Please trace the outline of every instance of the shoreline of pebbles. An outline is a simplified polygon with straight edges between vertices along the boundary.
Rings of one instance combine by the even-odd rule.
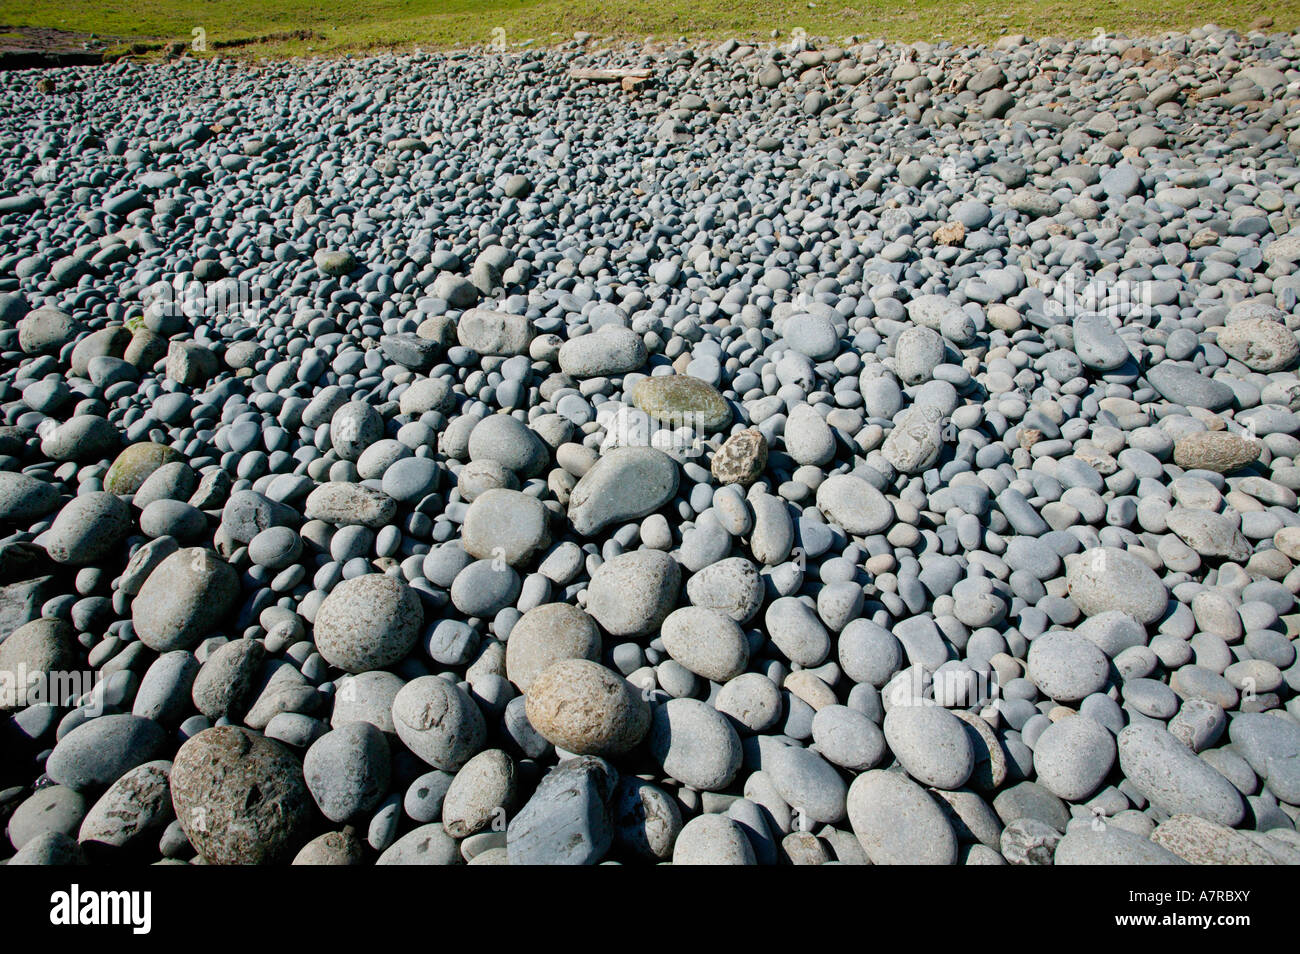
[[[8,864],[99,863],[1293,864],[1300,861],[1299,522],[1300,46],[1291,34],[1204,29],[1142,40],[1000,40],[992,45],[675,45],[590,52],[580,43],[508,55],[421,54],[241,67],[219,59],[75,69],[0,75],[0,657]],[[596,84],[566,75],[576,67],[649,68],[647,82]]]

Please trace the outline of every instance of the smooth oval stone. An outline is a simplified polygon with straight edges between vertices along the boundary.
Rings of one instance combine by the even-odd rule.
[[[1105,685],[1109,672],[1109,663],[1104,653],[1092,642],[1085,637],[1073,632],[1053,631],[1036,637],[1030,645],[1026,676],[1048,697],[1061,702],[1074,702],[1098,691]]]
[[[866,714],[843,705],[833,704],[822,707],[815,713],[812,723],[813,740],[817,749],[828,761],[852,772],[862,772],[879,764],[886,751],[886,743],[882,732]]]
[[[303,771],[306,785],[322,814],[331,821],[339,823],[376,808],[389,790],[391,761],[388,742],[383,732],[368,722],[352,721],[333,729],[314,741],[304,754]]]
[[[578,482],[570,494],[568,515],[575,531],[582,536],[592,536],[609,525],[639,519],[655,511],[672,499],[678,490],[679,470],[672,458],[658,449],[649,447],[619,447],[607,451]]]
[[[1098,829],[1087,826],[1071,829],[1058,844],[1052,860],[1055,865],[1080,865],[1097,866],[1128,865],[1175,865],[1186,863],[1169,850],[1136,833],[1111,825]]]
[[[484,747],[487,731],[482,712],[474,701],[459,687],[437,676],[423,676],[406,683],[393,699],[392,716],[397,735],[409,750],[431,766],[446,771],[456,771]]]
[[[692,604],[720,611],[738,623],[746,623],[756,615],[762,604],[765,593],[763,581],[756,566],[741,556],[722,560],[704,567],[690,577],[686,585],[686,593]]]
[[[178,550],[163,560],[148,576],[132,604],[132,621],[142,643],[160,653],[191,648],[212,632],[237,599],[240,588],[238,574],[212,550],[197,547]]]
[[[601,654],[602,638],[594,619],[577,607],[563,603],[549,603],[530,609],[515,624],[506,645],[506,675],[525,694],[539,674],[553,664],[566,659],[584,659],[598,662]]]
[[[151,474],[162,466],[175,460],[178,454],[172,447],[155,443],[143,442],[130,445],[121,451],[104,476],[104,490],[116,494],[134,494]]]
[[[32,523],[56,509],[59,501],[59,490],[51,484],[26,474],[0,470],[0,522]]]
[[[303,512],[308,520],[319,520],[338,526],[360,525],[374,530],[378,530],[391,523],[397,512],[397,502],[381,491],[364,485],[337,481],[319,484],[307,497]]]
[[[1096,547],[1067,559],[1066,582],[1070,598],[1084,615],[1092,616],[1111,611],[1121,612],[1145,624],[1153,623],[1164,615],[1169,597],[1165,585],[1149,566],[1126,551],[1111,547]]]
[[[22,709],[34,703],[33,690],[43,686],[46,691],[41,701],[61,706],[72,703],[77,693],[86,690],[74,681],[60,692],[57,685],[65,674],[77,669],[80,653],[75,630],[64,620],[39,618],[18,626],[0,644],[0,712]]]
[[[957,861],[958,842],[952,827],[944,813],[930,795],[902,773],[882,770],[870,770],[859,775],[849,788],[846,803],[848,816],[852,829],[873,865],[951,865]]]
[[[342,581],[324,600],[317,611],[314,627],[314,641],[323,658],[332,665],[353,673],[385,668],[398,662],[409,653],[417,641],[425,620],[420,600],[412,588],[388,575],[371,573]]]
[[[674,428],[688,426],[702,434],[724,430],[731,421],[731,409],[721,394],[707,382],[685,375],[650,375],[639,380],[632,392],[632,403],[663,425]]]
[[[441,823],[431,823],[416,828],[396,840],[383,851],[375,863],[379,865],[452,865],[461,863],[459,843],[445,831]]]
[[[1113,326],[1109,317],[1104,314],[1082,314],[1073,319],[1074,351],[1086,367],[1103,372],[1113,371],[1123,366],[1130,359],[1129,351],[1123,339]]]
[[[567,659],[552,664],[538,675],[527,692],[526,703],[528,720],[544,738],[563,750],[581,755],[615,756],[628,751],[643,739],[650,725],[649,708],[638,689],[621,676],[595,662],[584,659]]]
[[[517,788],[516,772],[514,762],[509,755],[499,749],[491,749],[478,754],[468,761],[453,778],[444,798],[442,808],[442,824],[448,834],[456,838],[466,838],[504,819],[505,813],[514,806]]]
[[[550,543],[547,508],[534,496],[505,488],[485,490],[469,505],[461,531],[462,544],[466,552],[478,559],[499,559],[512,566],[527,562]]]
[[[60,564],[82,565],[98,561],[117,548],[131,528],[133,522],[130,508],[115,495],[105,492],[93,492],[75,497],[61,509],[43,538],[45,548],[51,559]]]
[[[453,606],[466,616],[484,618],[492,617],[502,609],[514,603],[520,595],[522,584],[518,574],[505,561],[489,560],[478,560],[470,563],[456,573],[451,585],[450,594]]]
[[[1079,715],[1070,715],[1053,722],[1039,737],[1035,744],[1033,762],[1039,783],[1061,798],[1073,802],[1081,802],[1094,794],[1108,776],[1116,756],[1115,740],[1109,731],[1091,718]]]
[[[847,786],[837,771],[819,754],[809,749],[775,743],[760,747],[762,751],[762,770],[769,775],[776,790],[798,815],[802,827],[810,822],[833,824],[844,819],[846,812]]]
[[[749,645],[739,625],[729,617],[714,609],[696,606],[677,609],[661,623],[660,638],[669,654],[691,672],[715,682],[726,682],[744,671],[749,659]]]
[[[469,436],[468,451],[470,461],[494,461],[523,479],[538,475],[545,469],[549,456],[546,445],[533,430],[511,416],[503,414],[492,414],[475,424]]]
[[[15,808],[9,819],[6,832],[10,842],[15,849],[21,849],[29,842],[49,832],[75,837],[90,807],[88,800],[80,793],[64,785],[52,784],[36,789]]]
[[[1166,360],[1156,364],[1145,373],[1148,381],[1167,401],[1188,407],[1196,407],[1211,411],[1221,411],[1231,406],[1234,395],[1232,389],[1225,384],[1202,373],[1192,365]]]
[[[1144,722],[1131,724],[1118,735],[1118,751],[1120,766],[1127,780],[1153,804],[1170,814],[1188,813],[1231,827],[1237,825],[1245,814],[1245,807],[1241,795],[1231,783],[1159,725]]]
[[[966,730],[961,721],[945,709],[930,705],[905,705],[892,707],[884,718],[883,731],[889,747],[908,774],[924,784],[944,789],[956,789],[965,784],[975,767],[974,750]]]
[[[721,791],[731,783],[741,766],[742,752],[739,737],[723,715],[705,703],[694,699],[681,698],[670,700],[654,710],[647,744],[650,754],[662,767],[665,773],[683,784],[700,791]]]
[[[704,814],[692,819],[684,825],[675,842],[672,855],[673,865],[756,865],[755,854],[748,837],[736,822],[724,815]]]
[[[1206,865],[1273,865],[1278,861],[1265,849],[1240,832],[1189,814],[1177,814],[1160,823],[1151,834],[1151,841],[1173,853],[1188,863]]]
[[[584,378],[625,374],[640,369],[647,361],[647,350],[640,336],[630,329],[611,324],[602,326],[599,330],[567,341],[560,348],[558,359],[562,372],[575,378]]]
[[[680,588],[681,570],[677,562],[668,554],[654,550],[640,550],[617,556],[605,562],[593,573],[588,589],[586,611],[613,637],[632,637],[643,636],[657,630],[675,606]]]
[[[830,522],[855,535],[868,536],[881,532],[888,528],[895,518],[894,508],[879,490],[860,478],[850,475],[834,475],[822,482],[816,493],[817,506],[827,517]]]
[[[764,618],[773,643],[787,658],[801,666],[812,667],[821,665],[829,655],[832,646],[830,636],[813,609],[796,597],[781,597],[770,604]]]

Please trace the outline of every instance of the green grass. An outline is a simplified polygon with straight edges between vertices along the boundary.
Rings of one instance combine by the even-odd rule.
[[[785,36],[798,27],[812,35],[838,38],[853,35],[910,41],[943,37],[956,41],[990,40],[1004,33],[1065,36],[1091,35],[1098,28],[1139,37],[1211,23],[1242,29],[1260,16],[1272,16],[1277,30],[1300,28],[1300,0],[999,0],[826,0],[814,4],[774,0],[334,0],[176,0],[0,0],[0,24],[10,27],[43,27],[131,40],[190,40],[193,28],[202,27],[212,42],[307,30],[320,35],[317,39],[280,41],[240,48],[239,55],[364,52],[381,49],[464,47],[489,43],[494,28],[503,28],[510,43],[527,39],[550,44],[585,29],[599,38],[719,38],[727,36],[761,39],[777,28]]]

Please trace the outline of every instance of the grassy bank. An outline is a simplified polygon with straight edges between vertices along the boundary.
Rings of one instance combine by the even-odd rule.
[[[828,0],[796,3],[769,0],[477,0],[185,0],[161,4],[153,0],[0,0],[0,31],[9,45],[35,35],[26,27],[60,31],[61,42],[80,42],[81,35],[95,33],[115,45],[137,41],[191,40],[195,28],[203,30],[210,46],[251,38],[309,32],[312,38],[275,39],[238,48],[243,55],[364,52],[392,48],[440,48],[485,45],[499,28],[509,42],[552,43],[583,30],[602,38],[671,38],[768,37],[773,29],[786,36],[799,27],[812,35],[880,37],[907,41],[943,37],[956,41],[990,40],[1004,33],[1071,36],[1092,35],[1097,29],[1137,36],[1213,23],[1240,29],[1267,15],[1280,30],[1300,27],[1300,0],[1273,2],[1221,0],[1019,0],[975,3],[958,0]]]

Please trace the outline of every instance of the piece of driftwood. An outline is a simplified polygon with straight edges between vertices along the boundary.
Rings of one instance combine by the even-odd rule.
[[[625,79],[646,80],[652,76],[652,70],[645,68],[636,68],[624,67],[622,68],[575,68],[570,70],[568,76],[573,79],[600,82],[621,82]]]

